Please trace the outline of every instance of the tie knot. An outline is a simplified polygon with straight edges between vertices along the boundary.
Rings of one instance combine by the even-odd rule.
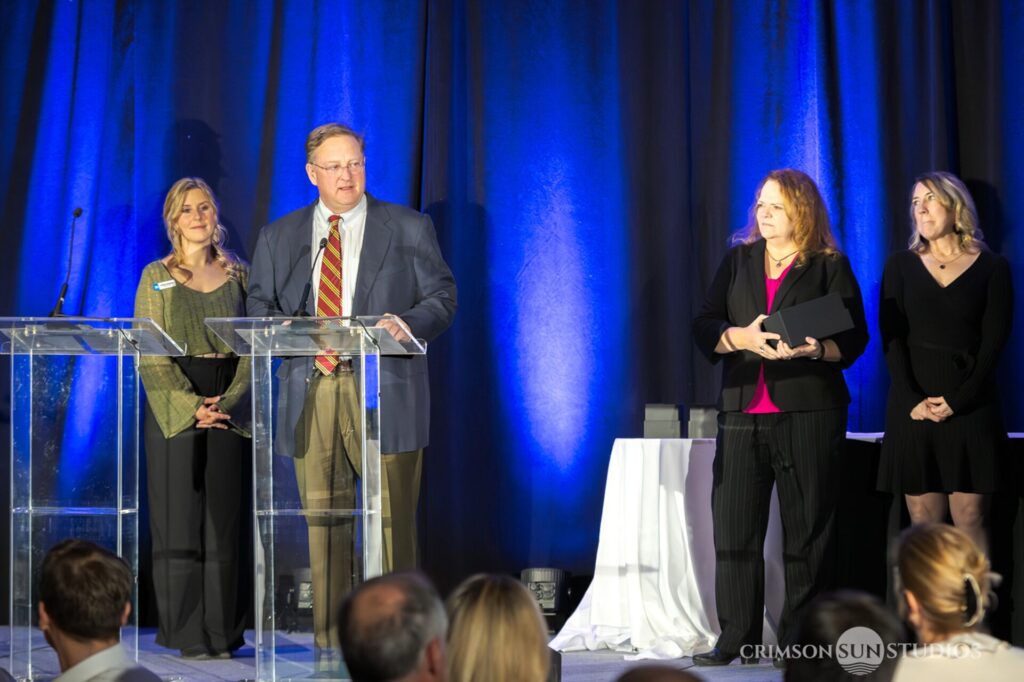
[[[334,226],[338,224],[341,219],[341,215],[334,214],[329,217],[329,226]]]

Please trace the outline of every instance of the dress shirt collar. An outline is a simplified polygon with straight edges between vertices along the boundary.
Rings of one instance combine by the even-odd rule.
[[[91,656],[80,662],[57,677],[53,682],[85,682],[102,673],[112,669],[129,667],[131,664],[122,645],[118,643]]]
[[[368,204],[366,194],[364,193],[357,205],[347,212],[339,215],[341,215],[343,229],[354,224],[356,220],[365,217]],[[316,212],[317,218],[325,225],[329,226],[329,222],[330,216],[334,214],[324,203],[321,198],[317,203]]]

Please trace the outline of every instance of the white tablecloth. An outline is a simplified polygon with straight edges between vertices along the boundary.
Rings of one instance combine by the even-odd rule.
[[[635,654],[627,658],[679,658],[711,649],[719,633],[714,593],[715,558],[711,514],[712,464],[715,452],[714,439],[617,439],[614,444],[607,477],[594,578],[580,605],[550,645],[560,651],[608,649]],[[781,532],[775,495],[765,548],[766,566],[766,597],[765,644],[775,644],[774,629],[783,600],[783,576],[781,560]]]

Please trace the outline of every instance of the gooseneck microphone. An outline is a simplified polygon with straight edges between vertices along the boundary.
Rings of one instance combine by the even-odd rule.
[[[62,310],[69,284],[71,274],[75,227],[78,218],[82,215],[83,211],[81,207],[76,207],[73,211],[73,217],[71,225],[69,244],[68,260],[66,276],[61,288],[58,300],[52,311],[49,313],[49,317],[59,317],[64,316]]]
[[[305,317],[309,316],[305,309],[311,290],[313,275],[316,269],[316,265],[328,243],[328,238],[322,238],[319,243],[318,251],[314,259],[310,274],[305,285],[300,303],[297,309],[293,314],[293,317]]]

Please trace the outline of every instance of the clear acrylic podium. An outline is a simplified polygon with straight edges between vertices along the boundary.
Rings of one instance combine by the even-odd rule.
[[[126,560],[137,577],[138,559],[139,357],[146,355],[181,356],[183,350],[150,319],[24,318],[0,318],[0,353],[11,355],[11,422],[10,672],[18,680],[49,678],[59,674],[55,657],[37,627],[37,586],[41,561],[47,550],[59,541],[72,537],[93,541],[113,551]],[[132,595],[132,613],[120,639],[131,657],[137,656],[137,589]]]
[[[424,355],[425,341],[398,342],[385,330],[375,326],[383,317],[370,316],[350,318],[209,318],[205,323],[239,356],[252,356],[252,440],[254,463],[255,621],[256,678],[259,682],[306,679],[315,673],[318,679],[348,679],[336,651],[317,650],[312,641],[311,607],[313,599],[306,523],[351,524],[354,540],[352,585],[380,574],[382,567],[379,373],[381,355]],[[354,508],[304,510],[300,501],[292,457],[274,452],[276,390],[273,367],[280,359],[317,356],[327,350],[350,360],[360,400],[361,470]]]

